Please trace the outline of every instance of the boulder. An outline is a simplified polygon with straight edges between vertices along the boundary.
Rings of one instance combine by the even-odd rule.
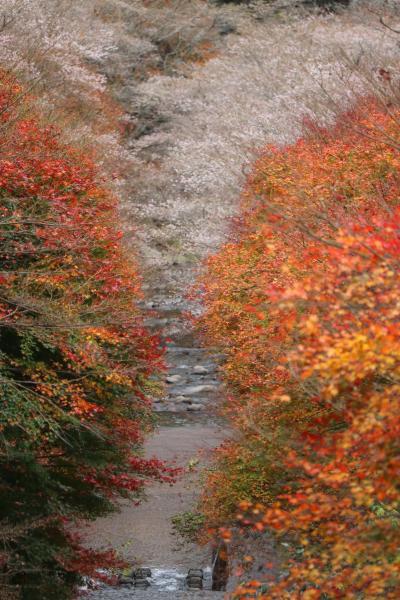
[[[173,396],[170,398],[171,402],[179,404],[187,404],[189,405],[193,403],[192,399],[189,397],[185,396],[181,395],[183,396]]]
[[[121,575],[118,579],[118,584],[121,585],[133,585],[134,583],[134,579],[131,577],[129,577]]]
[[[143,578],[136,578],[135,581],[135,588],[140,589],[147,589],[150,585],[149,581],[147,579]]]
[[[195,365],[193,369],[193,373],[196,374],[200,375],[202,374],[206,374],[210,371],[205,366],[201,365]]]
[[[202,578],[204,574],[203,569],[200,569],[190,568],[188,572],[188,577],[194,576]]]
[[[187,579],[187,587],[190,589],[202,589],[203,587],[203,579],[202,577],[194,576],[188,576]]]
[[[173,397],[173,401],[179,403],[191,403],[191,399],[190,399],[185,396],[181,395],[179,396],[175,396]]]
[[[206,384],[202,385],[190,386],[183,390],[183,393],[187,395],[199,394],[207,392],[215,391],[215,390],[217,386]]]
[[[166,382],[169,383],[177,383],[181,381],[182,377],[181,375],[177,374],[175,375],[171,375],[166,377]]]
[[[139,568],[134,571],[134,577],[137,579],[150,578],[152,575],[151,569],[149,568]]]

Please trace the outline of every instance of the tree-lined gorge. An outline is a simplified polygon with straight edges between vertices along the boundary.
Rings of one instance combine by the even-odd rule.
[[[25,600],[213,598],[276,600],[394,600],[400,597],[400,203],[400,10],[392,0],[329,2],[138,0],[76,1],[5,0],[0,11],[0,600]]]

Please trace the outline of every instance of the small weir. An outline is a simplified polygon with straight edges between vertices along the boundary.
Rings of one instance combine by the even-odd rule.
[[[204,569],[191,569],[187,572],[172,568],[153,567],[145,569],[139,569],[129,577],[121,577],[119,583],[113,586],[98,582],[90,581],[86,589],[89,593],[87,597],[93,600],[123,600],[133,597],[142,597],[150,600],[158,598],[172,598],[181,597],[180,592],[186,592],[183,597],[191,598],[194,593],[196,597],[217,597],[213,592],[213,580],[211,566]]]

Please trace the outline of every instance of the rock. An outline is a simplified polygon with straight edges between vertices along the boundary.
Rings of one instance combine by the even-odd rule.
[[[192,401],[191,399],[185,396],[182,395],[180,396],[173,397],[173,402],[182,403],[186,403],[190,404]]]
[[[97,583],[95,579],[89,577],[85,577],[84,579],[85,585],[87,590],[96,590],[97,588]]]
[[[189,577],[194,576],[200,577],[202,578],[204,574],[203,571],[203,569],[198,569],[190,568],[188,572],[188,575]]]
[[[202,365],[195,365],[193,369],[193,373],[196,374],[200,375],[202,374],[206,374],[210,371],[207,368]]]
[[[150,585],[150,584],[147,579],[143,578],[136,578],[135,581],[135,588],[140,589],[147,589]]]
[[[188,347],[182,346],[171,345],[167,346],[169,354],[170,353],[177,353],[187,355],[201,354],[201,350],[198,348]]]
[[[187,579],[187,587],[190,589],[202,589],[203,587],[203,580],[202,576],[200,577],[192,576],[188,576]]]
[[[182,377],[181,375],[177,374],[175,375],[171,375],[166,377],[166,382],[169,383],[177,383],[181,381]]]
[[[151,569],[149,568],[138,568],[140,569],[136,569],[133,573],[133,577],[135,577],[135,579],[139,579],[150,578],[152,575]]]
[[[203,408],[201,404],[196,404],[197,403],[193,404],[189,404],[187,408],[188,411],[199,411]]]
[[[184,389],[183,394],[184,395],[191,395],[202,394],[200,393],[215,391],[215,390],[217,386],[204,384],[205,385],[190,386]]]
[[[168,324],[168,319],[164,318],[147,318],[145,321],[145,325],[150,328],[151,327],[155,327],[160,328]]]
[[[120,575],[118,579],[118,584],[121,585],[133,585],[134,583],[134,581],[132,577],[128,577]]]

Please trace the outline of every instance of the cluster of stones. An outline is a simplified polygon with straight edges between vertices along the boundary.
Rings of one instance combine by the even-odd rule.
[[[147,589],[150,585],[149,579],[151,578],[151,570],[148,568],[140,568],[132,571],[132,573],[128,576],[120,576],[118,581],[119,585],[129,586],[133,586],[137,589]]]
[[[165,395],[154,399],[156,412],[200,412],[213,402],[219,390],[219,384],[217,372],[220,356],[216,354],[211,354],[200,346],[183,315],[189,309],[188,304],[181,300],[173,304],[153,302],[145,307],[155,314],[147,319],[146,325],[157,333],[161,331],[165,341],[166,352],[167,374],[165,378]]]
[[[202,569],[189,569],[188,576],[187,574],[186,581],[186,585],[188,589],[196,589],[198,590],[203,589],[203,582],[204,574]]]
[[[201,348],[189,348],[169,344],[167,348],[168,375],[165,380],[168,394],[157,404],[157,410],[167,410],[173,412],[186,411],[193,412],[201,411],[210,401],[217,392],[218,386],[215,363],[209,358]]]

